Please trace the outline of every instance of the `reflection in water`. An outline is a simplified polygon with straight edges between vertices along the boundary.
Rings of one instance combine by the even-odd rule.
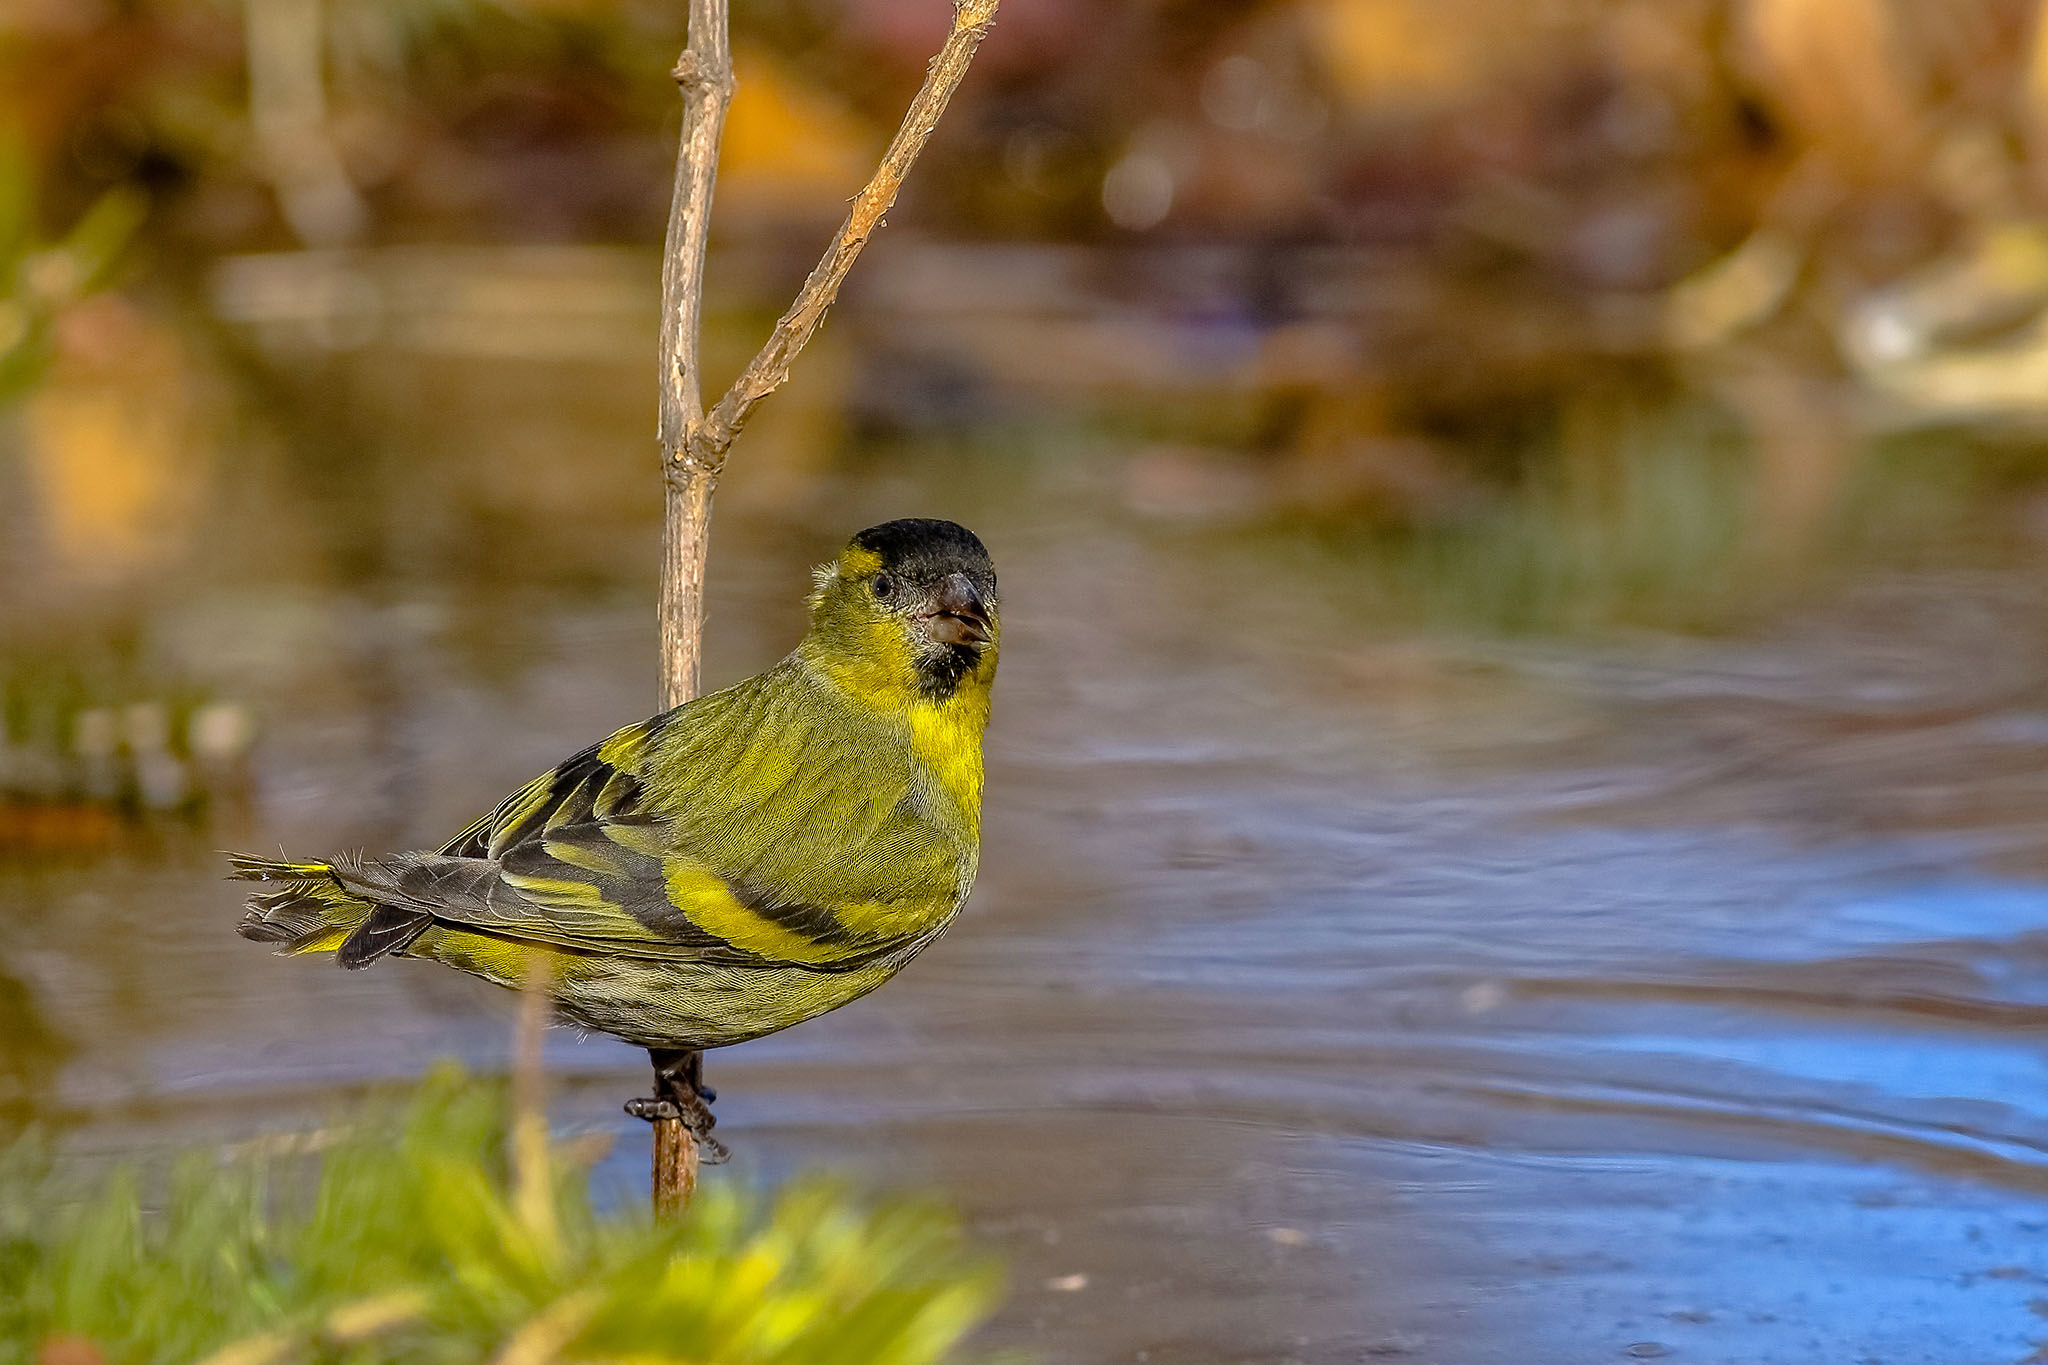
[[[964,920],[890,989],[829,1019],[712,1059],[742,1179],[824,1162],[950,1190],[1013,1261],[1016,1297],[993,1337],[1073,1359],[1513,1362],[1642,1357],[1782,1362],[2020,1360],[2044,1334],[2038,1229],[2048,1212],[2048,1075],[2035,1040],[2048,1010],[2048,894],[2037,834],[2048,809],[2048,643],[2029,549],[2003,566],[1863,563],[1775,626],[1709,642],[1650,634],[1605,645],[1444,636],[1387,607],[1426,563],[1410,547],[1151,526],[1112,513],[1122,451],[1071,452],[990,438],[991,458],[890,449],[811,510],[727,512],[714,557],[711,678],[740,677],[786,649],[800,625],[784,585],[851,527],[906,513],[954,516],[981,529],[1001,560],[1012,629],[994,729],[984,879]],[[214,551],[158,615],[151,647],[185,674],[249,698],[265,715],[252,812],[75,863],[0,863],[0,1105],[80,1121],[79,1143],[98,1147],[304,1120],[445,1053],[501,1065],[509,1001],[431,966],[357,974],[267,958],[232,936],[237,901],[210,847],[426,843],[607,727],[644,714],[652,693],[653,490],[637,457],[638,381],[550,372],[513,388],[460,365],[388,383],[438,459],[369,458],[323,495],[271,480],[273,528]],[[645,1175],[641,1135],[616,1111],[644,1066],[624,1045],[560,1037],[564,1124],[621,1137],[606,1173],[629,1198]],[[262,571],[291,528],[341,527],[348,543]]]

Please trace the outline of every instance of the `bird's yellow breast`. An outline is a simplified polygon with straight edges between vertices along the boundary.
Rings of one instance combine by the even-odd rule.
[[[964,689],[941,702],[915,702],[907,709],[907,719],[912,757],[926,771],[961,820],[969,843],[977,843],[980,836],[980,812],[984,780],[982,738],[989,712],[988,693],[978,690],[971,695]]]

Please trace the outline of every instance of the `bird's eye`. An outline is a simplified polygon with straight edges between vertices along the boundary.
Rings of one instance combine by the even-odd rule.
[[[871,584],[874,595],[879,599],[889,598],[894,593],[894,583],[888,574],[879,574],[874,577]]]

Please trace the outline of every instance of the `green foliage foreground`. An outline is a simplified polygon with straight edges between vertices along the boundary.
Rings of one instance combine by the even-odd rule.
[[[0,1160],[0,1362],[207,1361],[211,1365],[267,1365],[271,1362],[496,1361],[508,1365],[556,1361],[908,1364],[946,1360],[997,1298],[994,1266],[967,1253],[955,1221],[927,1203],[858,1204],[829,1183],[800,1181],[767,1203],[709,1184],[679,1227],[656,1227],[640,1210],[598,1210],[587,1195],[587,1168],[532,1140],[525,1163],[508,1162],[502,1087],[474,1082],[450,1067],[434,1074],[400,1120],[354,1128],[314,1155],[189,1155],[156,1177],[130,1166],[97,1177],[89,1194],[23,1145]]]

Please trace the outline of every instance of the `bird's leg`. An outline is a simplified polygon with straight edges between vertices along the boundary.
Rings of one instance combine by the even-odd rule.
[[[655,1097],[627,1101],[624,1111],[649,1122],[673,1120],[682,1122],[701,1148],[701,1160],[707,1164],[719,1164],[730,1158],[729,1150],[710,1133],[716,1121],[710,1107],[717,1094],[702,1082],[702,1051],[650,1048],[649,1053],[655,1073]]]

